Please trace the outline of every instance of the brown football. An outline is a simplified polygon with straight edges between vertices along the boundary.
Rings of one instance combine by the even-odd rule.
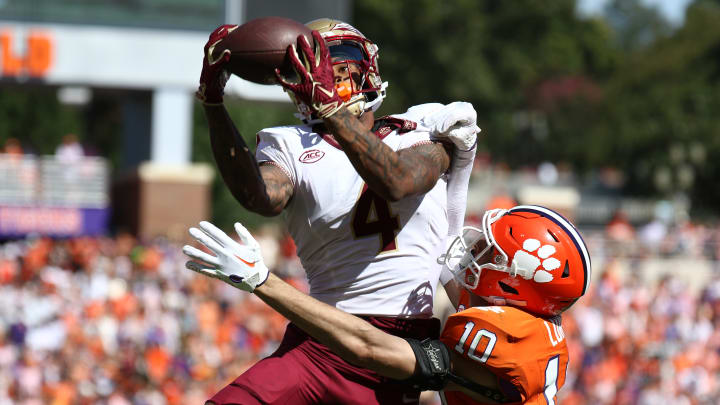
[[[296,42],[299,35],[305,35],[309,43],[312,43],[311,30],[303,24],[288,18],[280,17],[264,17],[249,21],[239,26],[225,37],[214,49],[214,54],[218,55],[227,48],[231,51],[231,57],[229,63],[229,70],[234,74],[246,80],[262,84],[273,84],[277,83],[274,73],[274,68],[280,68],[282,73],[288,77],[293,76],[293,71],[289,61],[286,57],[287,46]]]

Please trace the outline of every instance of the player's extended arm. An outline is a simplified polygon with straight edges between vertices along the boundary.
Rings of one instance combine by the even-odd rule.
[[[299,291],[271,273],[268,280],[262,285],[255,289],[254,293],[270,306],[347,361],[372,370],[387,377],[402,380],[411,377],[415,370],[416,361],[412,349],[406,340],[383,332],[362,319],[319,301]]]
[[[362,319],[339,310],[302,293],[269,272],[261,254],[259,244],[241,224],[235,223],[235,229],[242,243],[237,242],[209,222],[202,221],[197,228],[189,228],[190,235],[209,250],[212,254],[188,245],[183,247],[183,252],[193,260],[186,262],[186,267],[200,274],[218,279],[232,286],[255,294],[273,308],[349,362],[371,369],[385,376],[397,379],[405,379],[413,375],[416,363],[413,351],[407,341],[379,330]]]
[[[374,371],[383,376],[400,380],[406,380],[419,374],[419,359],[408,341],[381,331],[362,319],[319,301],[299,291],[274,275],[270,273],[267,281],[255,289],[254,293],[266,303],[348,362]],[[486,369],[459,355],[453,350],[449,350],[450,358],[445,366],[461,375],[473,377],[464,379],[480,386],[477,392],[464,387],[453,381],[448,381],[445,389],[453,391],[458,390],[475,399],[490,403],[499,403],[491,399],[493,393],[499,393],[497,379]],[[423,354],[428,369],[432,360],[427,352]],[[434,341],[434,345],[442,345],[441,341]],[[433,345],[428,350],[433,351]]]
[[[363,125],[359,119],[345,108],[330,116],[325,118],[324,122],[326,126],[340,144],[355,168],[371,189],[389,201],[397,201],[407,196],[421,194],[431,190],[439,178],[449,167],[450,158],[442,143],[430,143],[404,149],[396,152],[384,143]]]
[[[255,158],[232,121],[223,105],[206,105],[204,107],[208,123],[213,154],[222,178],[234,197],[247,209],[265,216],[279,215],[293,194],[293,186],[291,181],[281,169],[273,165],[265,164],[259,166]]]
[[[203,104],[209,127],[212,149],[215,160],[224,181],[235,198],[248,210],[267,216],[278,215],[292,196],[292,181],[278,168],[268,164],[259,167],[256,160],[229,116],[223,104],[224,88],[230,74],[225,67],[230,58],[230,50],[225,50],[219,55],[213,54],[214,47],[233,30],[238,27],[234,25],[222,25],[213,31],[204,47],[203,65],[196,96]]]
[[[374,371],[383,376],[400,380],[408,379],[419,374],[419,362],[415,352],[408,341],[381,331],[362,319],[319,301],[299,291],[274,275],[270,273],[267,281],[255,289],[254,293],[266,303],[348,362]],[[463,392],[474,399],[491,404],[499,403],[492,399],[494,393],[499,393],[497,379],[491,372],[475,363],[460,356],[453,350],[448,350],[451,358],[445,366],[455,370],[456,374],[473,377],[463,379],[479,386],[478,390],[471,390],[452,381],[447,382],[446,390]],[[425,352],[426,364],[434,361]],[[434,345],[442,345],[441,341],[434,341]],[[429,350],[433,351],[432,345]]]

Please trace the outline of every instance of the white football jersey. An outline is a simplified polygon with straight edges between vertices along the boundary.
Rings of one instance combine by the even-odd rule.
[[[403,199],[397,202],[388,202],[370,190],[333,137],[312,132],[308,126],[285,126],[265,129],[258,133],[257,158],[259,162],[269,162],[282,168],[294,184],[294,194],[284,212],[288,227],[297,247],[297,253],[307,274],[311,296],[350,313],[383,316],[432,317],[433,294],[441,269],[436,259],[443,253],[448,227],[446,207],[446,175],[442,176],[431,191],[423,195]],[[390,118],[376,133],[394,151],[430,141],[430,134],[413,122]]]

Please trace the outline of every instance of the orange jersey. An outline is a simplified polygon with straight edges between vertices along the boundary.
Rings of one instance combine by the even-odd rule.
[[[450,350],[478,363],[478,367],[484,367],[496,375],[499,380],[512,384],[520,395],[521,400],[512,404],[556,404],[556,394],[565,382],[565,374],[568,362],[568,351],[559,316],[547,320],[510,306],[471,307],[448,317],[440,339]],[[457,391],[448,391],[443,393],[445,402],[449,405],[472,404],[482,404]]]

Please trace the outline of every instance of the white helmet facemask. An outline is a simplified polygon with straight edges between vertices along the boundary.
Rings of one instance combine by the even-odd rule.
[[[518,275],[526,279],[532,278],[534,271],[517,266],[514,261],[508,266],[509,259],[507,254],[497,243],[492,233],[492,224],[505,214],[508,210],[494,209],[485,212],[482,221],[482,230],[471,226],[462,227],[462,236],[457,236],[451,243],[446,253],[438,260],[448,268],[457,282],[466,289],[473,290],[477,288],[482,270],[489,270],[505,272],[514,277]],[[499,254],[493,255],[495,249]],[[470,272],[469,276],[466,271]]]

